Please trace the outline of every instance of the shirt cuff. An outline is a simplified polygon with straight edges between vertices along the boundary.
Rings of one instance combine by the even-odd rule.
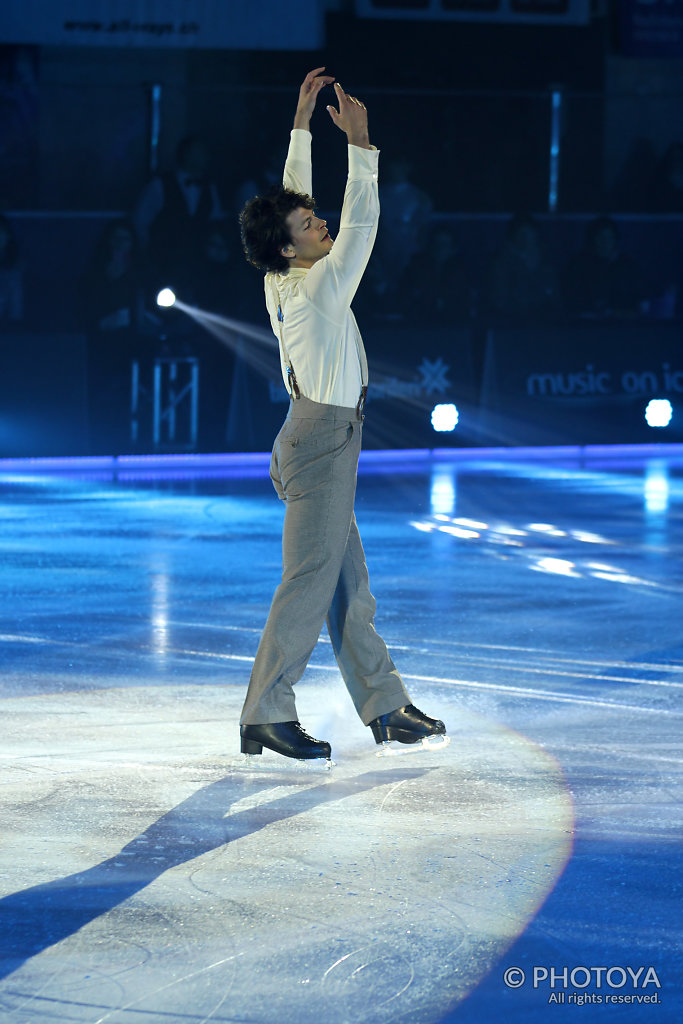
[[[312,135],[309,130],[299,129],[292,129],[290,133],[290,153],[299,156],[309,156],[311,152]]]
[[[369,150],[352,145],[348,145],[349,177],[358,180],[378,180],[378,172],[379,150],[373,147]]]

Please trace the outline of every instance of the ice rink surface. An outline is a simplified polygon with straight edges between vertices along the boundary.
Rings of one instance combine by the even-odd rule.
[[[299,719],[310,732],[333,743],[334,769],[324,772],[270,754],[249,760],[239,754],[238,717],[251,664],[280,570],[281,507],[258,458],[201,468],[188,458],[159,469],[143,462],[47,472],[41,465],[0,464],[1,677],[0,1020],[3,1024],[420,1024],[570,1021],[681,1022],[681,695],[683,687],[683,451],[654,449],[363,456],[356,511],[378,606],[377,623],[418,707],[445,720],[452,740],[447,749],[379,758],[371,734],[356,718],[324,635],[298,688]]]

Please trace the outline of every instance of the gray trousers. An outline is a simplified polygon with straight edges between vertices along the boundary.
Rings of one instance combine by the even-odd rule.
[[[339,669],[363,724],[411,702],[384,642],[374,629],[375,601],[370,591],[365,558],[354,514],[357,466],[361,444],[362,420],[353,409],[320,404],[303,397],[291,401],[288,416],[274,443],[270,473],[278,495],[286,504],[283,532],[283,575],[275,594],[257,652],[241,717],[242,724],[262,724],[297,720],[293,686],[303,675],[325,620]]]

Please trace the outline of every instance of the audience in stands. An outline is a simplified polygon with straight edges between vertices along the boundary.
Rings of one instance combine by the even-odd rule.
[[[196,323],[192,347],[200,360],[200,435],[202,447],[211,450],[224,450],[226,446],[226,433],[239,334],[230,327],[233,321],[257,319],[262,307],[263,284],[257,275],[251,273],[242,255],[236,226],[226,221],[214,221],[207,225],[204,241],[197,266],[197,279],[194,295],[194,304],[203,313],[226,318],[225,322],[210,321],[207,328]]]
[[[510,323],[543,323],[558,317],[561,309],[561,302],[556,271],[544,251],[537,222],[530,215],[517,215],[507,223],[504,240],[489,268],[484,289],[483,312],[495,320]]]
[[[669,213],[683,213],[683,142],[676,142],[669,146],[662,160],[654,185],[650,193],[658,211]]]
[[[287,156],[288,146],[272,147],[272,139],[269,134],[267,141],[263,140],[266,149],[254,175],[246,177],[235,189],[232,199],[232,213],[236,219],[246,203],[256,195],[264,195],[274,186],[278,186],[282,184],[283,169]]]
[[[235,319],[259,320],[263,298],[263,281],[251,271],[242,253],[239,232],[235,223],[224,220],[210,222],[206,227],[197,263],[197,279],[194,291],[194,305],[207,312],[216,313]]]
[[[410,180],[412,168],[409,159],[395,158],[388,161],[386,169],[380,178],[379,191],[381,214],[377,238],[373,256],[382,266],[384,273],[398,279],[423,243],[433,209],[433,202],[427,194]]]
[[[223,219],[224,214],[217,188],[210,178],[210,152],[203,140],[194,134],[181,139],[176,151],[176,169],[172,172],[156,176],[144,188],[136,204],[134,220],[140,241],[154,278],[159,287],[172,286],[185,301],[192,302],[198,279],[198,266],[208,224],[212,221]]]
[[[89,425],[91,450],[96,454],[130,450],[130,398],[131,360],[140,354],[141,338],[145,313],[144,275],[133,222],[126,218],[117,218],[106,225],[97,242],[91,261],[81,282],[81,304],[87,339],[87,368]]]
[[[618,226],[611,218],[602,216],[594,219],[586,227],[583,249],[569,261],[565,268],[563,285],[567,311],[570,315],[594,318],[632,318],[642,313],[645,293],[642,271],[632,257],[622,251]]]
[[[144,308],[144,281],[142,263],[134,226],[131,220],[121,217],[110,221],[104,228],[96,244],[93,255],[82,282],[82,305],[86,327],[89,331],[110,332],[121,330],[140,329]]]
[[[388,161],[386,169],[380,176],[379,193],[381,213],[377,237],[371,259],[356,297],[354,308],[366,320],[373,319],[379,323],[389,324],[401,321],[404,317],[404,299],[402,288],[405,272],[423,244],[428,244],[427,236],[430,228],[433,203],[427,194],[410,180],[411,165],[409,161],[399,158]]]
[[[472,309],[473,293],[470,270],[466,259],[458,249],[453,230],[443,223],[427,235],[427,241],[413,257],[405,270],[400,285],[400,307],[406,322],[427,324],[435,326],[462,325],[469,321]]]
[[[23,266],[17,241],[9,221],[6,216],[0,214],[0,321],[5,320],[17,322],[23,320],[24,308],[24,299]]]

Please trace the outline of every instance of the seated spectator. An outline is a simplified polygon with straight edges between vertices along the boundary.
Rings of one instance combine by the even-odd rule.
[[[206,312],[219,313],[236,320],[242,319],[249,320],[260,312],[260,304],[263,300],[263,283],[257,276],[250,273],[241,250],[238,228],[225,221],[213,221],[207,225],[197,265],[198,269],[197,280],[194,291],[194,304]]]
[[[235,336],[229,329],[218,324],[205,327],[197,324],[193,340],[193,349],[200,361],[200,447],[204,450],[216,451],[225,449],[228,411],[235,361]],[[208,225],[197,265],[198,271],[193,304],[204,313],[237,319],[239,300],[236,290],[235,276],[242,277],[241,268],[245,262],[236,250],[237,229],[221,221],[215,221]]]
[[[198,278],[197,266],[208,222],[223,218],[223,211],[216,187],[209,177],[210,153],[204,142],[198,136],[187,136],[177,146],[175,171],[154,177],[143,189],[136,206],[134,220],[140,242],[160,287],[170,284],[185,301],[193,301],[193,290]]]
[[[410,180],[411,165],[407,159],[399,158],[389,161],[386,174],[379,187],[381,214],[377,238],[374,251],[375,261],[381,264],[385,275],[396,281],[424,241],[424,234],[428,226],[433,207],[430,197]]]
[[[458,251],[452,230],[446,224],[434,228],[427,241],[411,260],[405,272],[400,286],[401,304],[406,321],[441,326],[466,323],[469,319],[472,305],[472,294],[471,279],[466,261]]]
[[[18,245],[8,219],[0,213],[0,320],[19,321],[23,319],[23,267],[20,257]]]
[[[87,330],[105,332],[127,329],[139,329],[144,304],[143,279],[140,256],[134,227],[131,221],[125,218],[118,218],[106,225],[97,242],[91,263],[87,270],[82,283],[84,316]]]
[[[653,187],[658,175],[656,148],[650,138],[639,137],[634,139],[627,155],[617,172],[613,183],[609,189],[608,200],[609,208],[618,211],[651,211],[657,209],[658,200]]]
[[[368,323],[386,324],[400,322],[404,316],[405,304],[402,288],[403,277],[411,261],[419,250],[428,233],[433,204],[429,196],[409,180],[410,162],[400,158],[389,162],[384,177],[380,176],[379,193],[381,212],[377,237],[372,256],[354,302],[354,310]]]
[[[656,209],[663,212],[683,212],[683,143],[678,142],[670,145],[666,152],[658,170],[652,194],[655,202]]]
[[[286,161],[288,146],[272,148],[272,140],[269,135],[264,144],[266,150],[258,164],[259,172],[252,177],[248,177],[239,184],[234,193],[233,200],[233,211],[236,218],[238,217],[245,204],[256,195],[264,195],[274,186],[279,186],[282,182],[282,170]]]
[[[642,274],[635,260],[621,250],[619,230],[615,222],[609,217],[598,217],[589,223],[586,228],[583,249],[570,260],[564,273],[564,291],[567,310],[570,314],[586,317],[625,318],[636,317],[641,311],[641,305],[645,297]]]
[[[493,260],[489,271],[485,289],[484,308],[487,314],[497,320],[528,323],[545,322],[558,316],[561,306],[556,271],[543,252],[538,225],[530,215],[518,215],[508,222],[503,244]]]
[[[106,225],[96,245],[91,263],[81,283],[83,317],[87,333],[87,366],[89,421],[91,448],[94,454],[110,454],[130,450],[130,386],[132,358],[139,355],[140,339],[144,313],[144,282],[134,227],[131,221],[121,217]]]

